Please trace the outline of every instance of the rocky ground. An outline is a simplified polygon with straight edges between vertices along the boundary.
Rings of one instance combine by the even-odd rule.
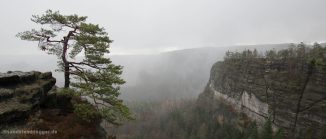
[[[73,106],[71,100],[76,98],[74,98],[57,93],[57,87],[55,87],[56,80],[50,72],[43,73],[34,71],[30,72],[24,72],[16,71],[14,72],[0,73],[0,130],[1,128],[0,138],[12,139],[16,138],[21,139],[41,139],[45,138],[54,139],[60,138],[61,139],[88,138],[106,138],[106,134],[100,126],[101,120],[87,122],[80,119],[77,115],[73,113]],[[11,132],[24,132],[22,133],[9,133]]]

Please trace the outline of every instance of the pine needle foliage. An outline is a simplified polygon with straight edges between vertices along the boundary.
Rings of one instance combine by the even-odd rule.
[[[87,99],[95,108],[97,113],[103,118],[109,122],[115,124],[119,124],[124,120],[132,118],[128,108],[124,105],[122,100],[117,97],[120,95],[118,87],[126,82],[119,76],[122,74],[122,66],[114,65],[108,57],[109,51],[109,47],[112,42],[104,28],[96,24],[88,23],[86,22],[87,16],[79,16],[75,14],[71,15],[64,15],[57,11],[48,10],[42,15],[33,15],[31,21],[41,26],[40,30],[35,29],[18,33],[17,36],[23,40],[33,41],[37,41],[39,48],[47,53],[58,57],[58,71],[64,72],[65,85],[64,85],[65,89],[71,89],[81,98]],[[94,114],[86,114],[84,108],[88,109],[89,107],[83,104],[76,104],[76,111],[83,111],[82,115],[96,115]]]

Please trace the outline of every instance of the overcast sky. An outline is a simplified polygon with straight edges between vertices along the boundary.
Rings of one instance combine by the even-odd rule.
[[[326,35],[326,16],[325,12],[326,0],[87,0],[0,0],[0,15],[1,19],[0,30],[1,43],[0,46],[0,55],[17,53],[22,54],[38,54],[42,53],[35,47],[38,43],[22,41],[15,37],[16,33],[36,27],[30,20],[32,14],[41,14],[48,9],[57,10],[64,14],[77,14],[89,17],[88,22],[96,23],[106,28],[110,36],[115,41],[112,45],[112,52],[116,54],[143,53],[150,53],[178,49],[211,46],[223,46],[245,44],[260,44],[273,43],[296,42],[324,42]]]

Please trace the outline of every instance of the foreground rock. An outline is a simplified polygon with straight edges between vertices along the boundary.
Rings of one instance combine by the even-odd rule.
[[[0,125],[1,127],[15,122],[24,121],[29,115],[38,110],[40,105],[45,99],[49,90],[55,85],[56,79],[52,77],[51,72],[42,73],[34,71],[30,72],[24,72],[16,71],[12,72],[10,71],[6,73],[0,73]]]
[[[56,79],[52,77],[51,72],[42,73],[34,71],[30,72],[24,72],[16,71],[14,72],[0,73],[0,139],[4,138],[7,139],[42,139],[46,138],[51,139],[59,139],[70,138],[68,139],[91,138],[101,139],[106,138],[105,131],[100,126],[101,119],[97,119],[91,122],[88,122],[81,119],[73,112],[73,101],[82,101],[77,98],[72,97],[63,93],[61,88],[55,87]],[[10,131],[28,131],[31,133],[7,133]]]

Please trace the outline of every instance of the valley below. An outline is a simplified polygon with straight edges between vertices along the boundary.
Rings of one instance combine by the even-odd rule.
[[[324,138],[325,128],[325,107],[324,102],[326,86],[323,84],[326,76],[321,69],[314,69],[308,82],[304,82],[308,72],[308,65],[297,59],[298,54],[277,58],[284,52],[292,51],[296,53],[300,50],[299,44],[271,44],[267,45],[259,45],[224,47],[209,47],[180,50],[150,55],[115,55],[111,56],[112,63],[124,66],[122,76],[126,82],[121,88],[121,98],[130,109],[134,119],[117,126],[102,122],[101,126],[109,137],[123,139],[219,139],[223,138],[228,139],[238,138],[245,139],[271,138],[275,139],[288,138]],[[62,73],[54,71],[56,58],[31,55],[21,55],[19,56],[7,56],[11,62],[2,58],[0,71],[4,72],[17,70],[24,71],[38,70],[43,72],[51,71],[56,80],[56,86],[63,87],[63,78]],[[307,56],[316,52],[324,52],[323,43],[319,51],[313,51],[312,46],[308,46]],[[98,134],[97,130],[95,126],[92,132]],[[302,86],[308,86],[306,90],[302,91]],[[271,52],[276,54],[271,60]],[[318,57],[319,61],[323,61],[322,57]],[[305,92],[301,97],[299,92]]]

